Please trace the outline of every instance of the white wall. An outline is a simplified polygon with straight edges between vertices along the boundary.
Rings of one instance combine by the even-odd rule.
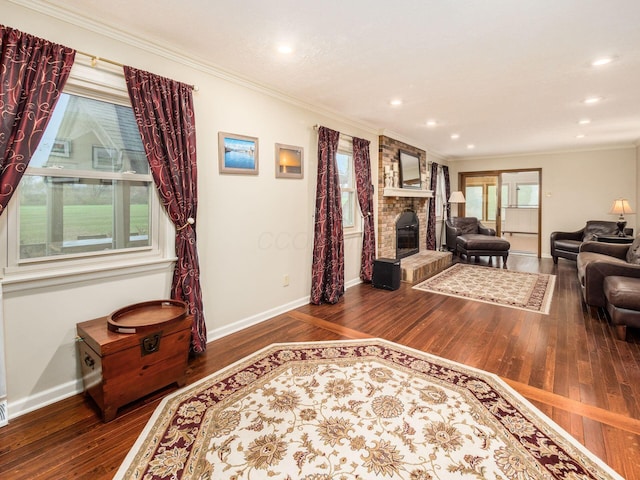
[[[640,215],[640,144],[637,144],[635,152],[636,158],[636,188],[635,207],[636,215]],[[636,219],[636,224],[640,226],[640,220]],[[636,232],[636,234],[640,233],[640,232]]]
[[[127,35],[108,31],[96,33],[8,2],[0,0],[3,24],[83,51],[198,86],[194,96],[197,135],[199,204],[197,230],[205,315],[210,340],[307,302],[309,298],[317,160],[317,135],[312,126],[320,124],[350,135],[370,140],[373,180],[376,186],[378,135],[369,128],[269,93],[259,86],[231,78],[226,74],[196,65],[192,68],[168,52],[145,51],[145,46],[124,43]],[[5,292],[3,306],[4,312],[9,416],[15,416],[81,390],[74,338],[76,323],[108,314],[120,307],[136,302],[168,296],[172,273],[171,268],[131,277],[124,276],[98,281]],[[221,131],[259,137],[260,174],[256,176],[219,175],[218,170],[217,135]],[[304,179],[275,179],[275,142],[304,147]],[[345,278],[348,284],[358,283],[361,237],[357,235],[346,239]],[[289,276],[290,286],[282,286],[284,274]]]
[[[491,170],[501,170],[535,168],[541,168],[542,214],[542,256],[550,256],[549,236],[552,231],[573,231],[581,229],[587,220],[608,220],[615,221],[617,217],[608,213],[615,198],[628,198],[632,203],[632,207],[637,212],[637,174],[636,147],[622,147],[606,149],[570,152],[559,152],[485,158],[449,161],[452,190],[458,189],[458,173]],[[637,215],[627,216],[628,227],[633,227],[637,234]]]

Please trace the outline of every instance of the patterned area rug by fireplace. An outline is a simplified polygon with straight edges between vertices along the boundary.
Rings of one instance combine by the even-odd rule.
[[[496,376],[379,339],[306,343],[274,344],[164,399],[150,420],[115,477],[119,479],[230,479],[349,480],[379,478],[422,480],[433,479],[618,479],[622,478],[510,388]]]
[[[459,263],[413,287],[419,290],[473,300],[546,314],[549,312],[555,284],[555,275],[513,271],[489,267]]]

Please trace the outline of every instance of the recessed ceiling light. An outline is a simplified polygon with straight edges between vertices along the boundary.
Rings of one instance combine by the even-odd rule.
[[[591,62],[591,66],[597,67],[600,66],[606,65],[614,61],[616,57],[612,57],[610,56],[608,57],[602,57],[595,60]]]
[[[460,135],[456,133],[452,134],[450,136],[451,139],[455,140],[460,138]]]
[[[475,145],[473,144],[468,144],[467,147],[467,149],[474,149],[475,147]]]
[[[588,104],[594,104],[599,102],[604,98],[599,96],[595,96],[593,97],[588,97],[583,100],[583,103]]]
[[[402,104],[402,100],[398,99],[394,99],[390,101],[390,104],[393,106],[398,106]]]
[[[428,120],[426,124],[429,127],[435,127],[437,124],[438,123],[434,120]]]
[[[585,135],[583,134],[579,134],[575,136],[577,137],[575,138],[580,139],[585,138]]]
[[[291,46],[287,45],[280,45],[277,50],[278,50],[279,53],[284,54],[290,54],[293,52],[293,48]]]
[[[591,120],[586,118],[584,119],[580,119],[578,122],[578,124],[582,125],[586,125],[591,123]]]

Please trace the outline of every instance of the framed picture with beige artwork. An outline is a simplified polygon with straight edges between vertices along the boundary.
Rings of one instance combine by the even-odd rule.
[[[301,147],[276,143],[275,146],[275,158],[276,178],[288,178],[299,179],[303,178],[304,173],[303,169],[304,163],[303,152],[303,148]]]

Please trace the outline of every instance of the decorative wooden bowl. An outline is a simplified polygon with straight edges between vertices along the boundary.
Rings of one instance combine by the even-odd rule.
[[[117,310],[107,317],[107,325],[109,330],[118,333],[139,333],[152,330],[156,330],[166,323],[180,320],[186,316],[188,308],[185,302],[177,300],[156,300],[130,305]]]

